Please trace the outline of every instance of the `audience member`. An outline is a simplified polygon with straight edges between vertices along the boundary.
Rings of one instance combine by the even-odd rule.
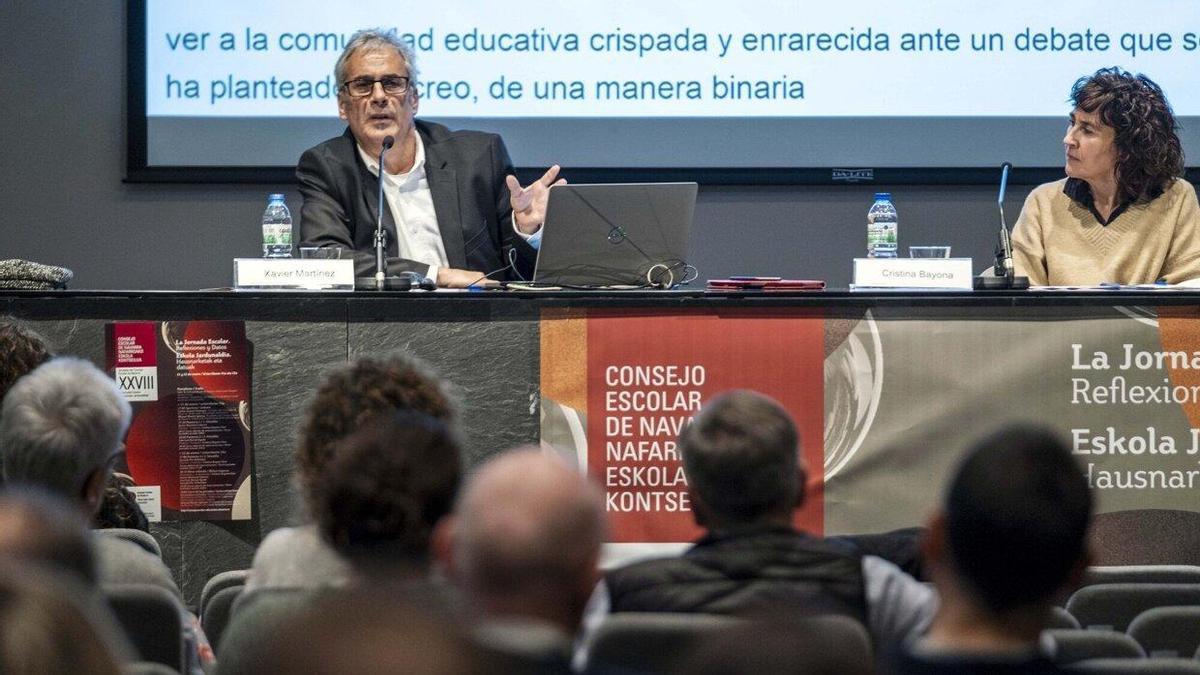
[[[114,461],[123,450],[122,441],[130,423],[131,409],[115,382],[87,361],[61,356],[47,362],[16,382],[5,398],[0,413],[0,451],[5,482],[38,486],[77,504],[82,518],[89,523],[97,511]],[[179,590],[162,560],[132,542],[112,537],[94,537],[100,582],[105,583],[142,583],[160,585],[179,597]]]
[[[600,493],[577,471],[533,448],[508,452],[488,462],[470,479],[452,516],[438,529],[438,551],[451,577],[462,590],[464,602],[477,620],[476,636],[486,647],[512,659],[509,663],[527,671],[568,672],[574,642],[586,606],[599,578],[598,560],[606,529]]]
[[[436,523],[451,510],[461,478],[460,450],[445,422],[416,411],[404,410],[379,415],[344,440],[326,467],[325,476],[314,493],[314,516],[324,538],[350,563],[356,572],[371,579],[373,583],[426,579],[430,568],[430,540]]]
[[[99,509],[93,521],[93,526],[99,529],[134,529],[149,533],[149,520],[137,502],[135,495],[128,489],[136,484],[129,475],[118,472],[112,472],[106,485]]]
[[[33,488],[17,486],[6,488],[0,495],[0,557],[50,567],[60,572],[73,575],[80,584],[93,589],[98,585],[97,571],[92,539],[83,521],[66,503],[52,495]]]
[[[17,379],[28,373],[51,357],[53,353],[46,341],[36,333],[11,320],[0,320],[0,352],[3,356],[0,360],[0,402]]]
[[[694,519],[707,533],[681,556],[640,562],[607,573],[604,584],[608,611],[701,612],[738,615],[766,613],[789,617],[829,614],[846,615],[864,624],[877,646],[918,634],[926,628],[936,604],[932,591],[882,558],[849,552],[844,542],[831,543],[795,529],[792,513],[804,503],[805,467],[801,461],[798,434],[787,412],[776,402],[752,391],[731,391],[707,403],[680,435],[679,444]]]
[[[9,486],[0,492],[0,673],[92,672],[89,667],[112,673],[108,663],[114,659],[125,659],[132,652],[118,631],[116,620],[100,598],[93,544],[88,528],[71,505],[53,495],[29,486]],[[57,657],[38,652],[46,649],[61,650]],[[9,621],[26,621],[20,629]]]
[[[75,675],[81,673],[92,675],[117,675],[120,671],[119,664],[127,654],[127,647],[112,633],[112,617],[81,594],[72,592],[70,580],[49,573],[44,568],[5,561],[0,564],[0,672],[16,675]]]
[[[456,625],[437,614],[390,596],[362,588],[326,594],[311,606],[283,623],[256,653],[221,665],[220,675],[270,673],[280,675],[340,675],[344,673],[451,675],[506,672],[482,660],[476,649]]]
[[[898,652],[891,666],[896,673],[1054,673],[1058,669],[1038,652],[1038,638],[1048,619],[1054,599],[1062,589],[1078,584],[1089,561],[1086,540],[1093,502],[1085,477],[1062,440],[1042,428],[1015,426],[998,431],[975,444],[951,481],[940,509],[931,519],[923,550],[942,601],[928,634]]]
[[[315,587],[344,585],[349,579],[349,566],[323,540],[312,518],[317,509],[314,503],[328,464],[338,443],[373,417],[396,410],[414,410],[451,424],[454,416],[451,400],[438,379],[416,361],[404,355],[396,354],[382,358],[366,357],[339,367],[328,374],[308,407],[297,448],[295,474],[309,523],[303,525],[276,529],[263,540],[255,555],[247,581],[247,590],[265,587]]]

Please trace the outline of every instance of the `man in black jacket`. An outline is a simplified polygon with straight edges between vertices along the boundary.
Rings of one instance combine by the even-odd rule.
[[[931,591],[891,563],[872,555],[861,555],[849,538],[836,541],[813,536],[793,528],[793,512],[804,503],[805,468],[801,461],[798,434],[788,413],[774,400],[750,391],[733,391],[718,397],[705,406],[680,435],[679,444],[694,519],[707,533],[681,556],[638,563],[608,573],[604,581],[609,611],[695,612],[794,618],[798,616],[837,614],[862,622],[878,645],[921,633],[928,624],[936,605]]]
[[[301,211],[301,246],[340,247],[354,252],[357,275],[368,276],[374,269],[374,231],[378,214],[379,160],[385,138],[392,137],[396,145],[385,155],[383,171],[385,203],[383,221],[387,234],[388,272],[409,271],[433,278],[441,287],[462,287],[483,282],[483,278],[529,278],[532,273],[549,187],[557,182],[558,166],[524,189],[512,174],[511,159],[498,135],[472,131],[452,131],[441,125],[414,121],[420,103],[413,51],[392,32],[369,30],[354,34],[335,65],[339,115],[349,126],[344,134],[305,151],[296,169],[304,202]]]

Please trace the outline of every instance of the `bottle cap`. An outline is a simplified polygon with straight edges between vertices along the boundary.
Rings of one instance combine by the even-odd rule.
[[[268,195],[268,200],[273,202],[274,201],[284,201],[285,195],[281,193],[276,193]]]
[[[876,201],[885,200],[890,201],[891,197],[891,192],[876,192],[874,198]]]

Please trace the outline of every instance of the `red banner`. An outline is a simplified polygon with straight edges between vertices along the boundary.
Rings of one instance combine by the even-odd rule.
[[[823,440],[823,319],[787,310],[756,315],[743,312],[733,316],[701,312],[647,313],[593,311],[561,317],[566,323],[553,327],[543,320],[543,353],[561,356],[552,364],[544,359],[543,394],[560,404],[585,405],[587,468],[603,488],[612,531],[609,541],[621,543],[666,543],[691,541],[701,534],[693,519],[676,440],[682,428],[712,396],[731,389],[752,389],[778,400],[792,415],[801,434],[802,458],[810,470],[809,501],[797,517],[797,525],[817,534],[823,530],[822,490]],[[563,372],[582,368],[584,373]]]

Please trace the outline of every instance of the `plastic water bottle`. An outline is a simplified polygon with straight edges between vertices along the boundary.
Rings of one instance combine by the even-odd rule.
[[[867,255],[871,258],[897,258],[898,242],[897,236],[898,220],[896,208],[892,203],[890,193],[875,193],[874,202],[867,213]]]
[[[286,258],[292,256],[292,220],[290,212],[285,203],[283,194],[271,194],[268,198],[268,203],[262,218],[263,246],[263,258]]]

